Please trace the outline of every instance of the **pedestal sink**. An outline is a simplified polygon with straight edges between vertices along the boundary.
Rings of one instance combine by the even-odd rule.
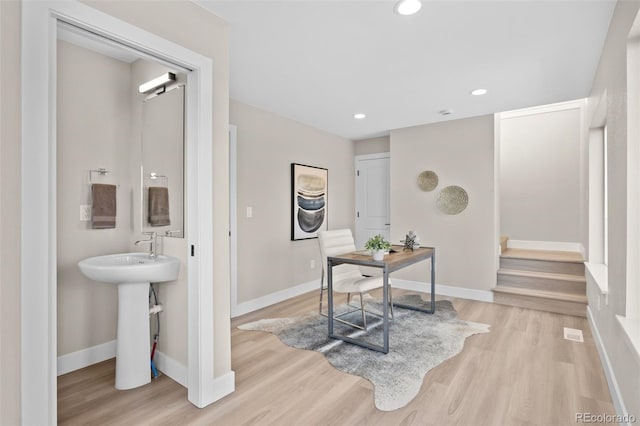
[[[147,253],[124,253],[87,258],[78,263],[78,267],[85,276],[96,281],[118,285],[117,345],[116,354],[116,374],[115,387],[122,390],[138,387],[150,382],[150,343],[148,294],[150,282],[174,281],[178,278],[180,263],[179,259],[169,256],[159,255],[153,258]]]

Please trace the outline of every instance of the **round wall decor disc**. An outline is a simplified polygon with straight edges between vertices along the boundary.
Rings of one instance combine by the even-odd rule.
[[[418,186],[421,190],[426,192],[434,190],[438,184],[438,177],[436,173],[432,171],[424,171],[419,174],[417,181]]]
[[[455,215],[460,213],[465,210],[468,204],[468,194],[464,189],[458,186],[449,186],[442,189],[439,195],[436,203],[439,210],[448,215]]]

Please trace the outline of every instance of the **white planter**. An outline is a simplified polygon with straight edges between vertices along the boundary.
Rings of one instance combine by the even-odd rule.
[[[378,261],[382,261],[384,257],[385,253],[385,250],[372,250],[373,261],[374,260]]]

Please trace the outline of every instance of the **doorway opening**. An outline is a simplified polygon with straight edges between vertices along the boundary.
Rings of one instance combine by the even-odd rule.
[[[208,261],[213,258],[212,169],[212,64],[210,59],[82,4],[74,2],[24,2],[22,10],[23,23],[22,46],[23,53],[22,98],[23,102],[22,207],[21,287],[22,291],[22,394],[29,397],[22,397],[22,421],[26,424],[55,424],[57,419],[56,393],[57,353],[57,241],[57,137],[55,119],[57,115],[56,73],[57,53],[57,24],[64,22],[116,43],[126,48],[188,70],[186,116],[187,138],[186,160],[192,165],[185,176],[188,212],[185,218],[187,233],[188,300],[187,305],[188,349],[187,372],[188,398],[195,406],[202,407],[233,391],[233,380],[222,376],[225,386],[214,386],[213,359],[214,346],[212,270]]]

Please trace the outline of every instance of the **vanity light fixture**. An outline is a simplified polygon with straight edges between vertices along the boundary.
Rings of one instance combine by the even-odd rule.
[[[167,72],[158,77],[143,84],[139,86],[139,92],[141,94],[150,92],[155,89],[165,85],[172,82],[176,82],[176,77],[175,73]]]
[[[400,0],[395,4],[394,9],[395,13],[406,16],[411,15],[416,13],[420,10],[422,5],[420,0]]]
[[[366,118],[366,115],[363,113],[357,113],[353,115],[353,118],[356,119],[362,119]]]
[[[478,96],[484,95],[488,92],[487,89],[476,89],[472,91],[471,90],[471,95]]]

